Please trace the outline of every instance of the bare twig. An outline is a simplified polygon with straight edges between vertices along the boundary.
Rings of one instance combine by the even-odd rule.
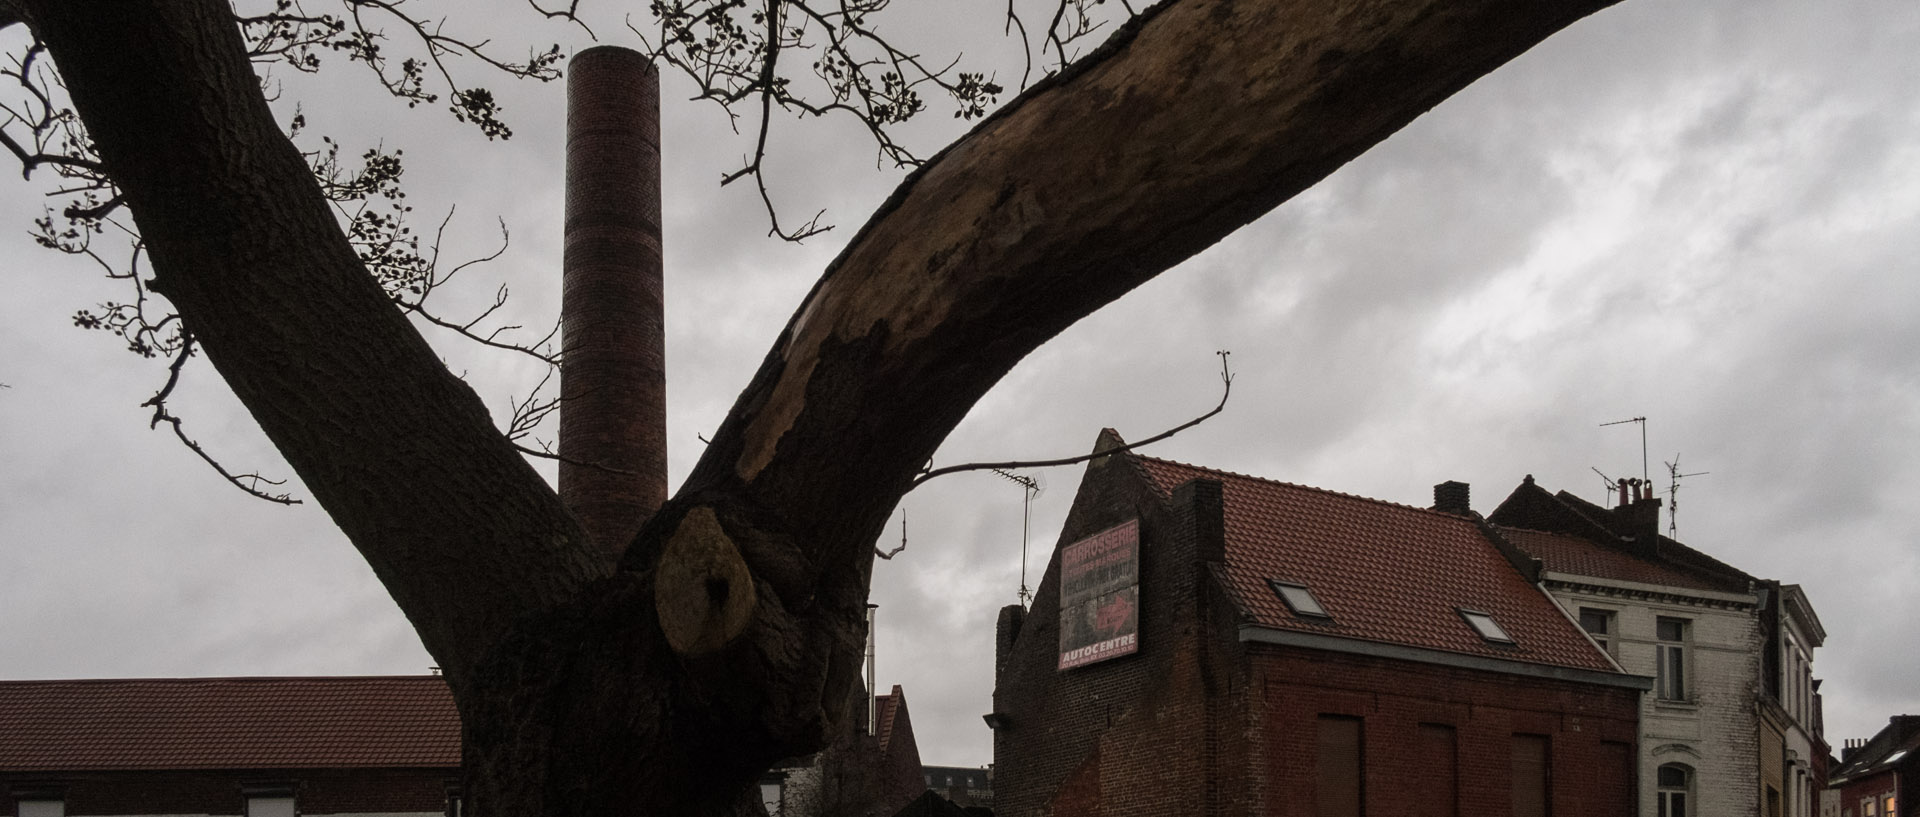
[[[958,69],[958,60],[933,66],[881,35],[871,20],[888,7],[888,0],[839,0],[830,3],[805,0],[763,0],[751,8],[741,0],[663,0],[650,4],[659,28],[653,37],[627,23],[641,39],[650,57],[689,76],[700,90],[695,98],[719,104],[739,131],[737,105],[755,100],[754,152],[733,171],[723,175],[722,185],[752,175],[770,222],[770,234],[795,242],[829,229],[820,223],[824,210],[795,230],[782,227],[765,179],[768,134],[775,107],[803,117],[849,116],[869,130],[881,160],[902,168],[917,165],[920,159],[892,136],[891,128],[926,110],[922,90],[935,89],[956,101],[956,118],[971,119],[982,116],[1002,90],[988,75]],[[809,52],[814,82],[803,88],[781,72],[795,52]]]
[[[182,368],[193,353],[194,345],[191,335],[185,335],[178,353],[169,367],[169,376],[162,388],[141,406],[154,409],[149,428],[165,423],[171,427],[179,441],[197,455],[232,485],[257,498],[285,505],[302,504],[287,493],[272,494],[260,489],[261,484],[276,486],[285,484],[285,480],[266,479],[257,473],[235,474],[229,471],[197,442],[186,435],[180,418],[171,414],[166,407],[166,401],[178,384]]]
[[[954,473],[978,470],[1005,470],[1038,468],[1070,465],[1117,453],[1128,451],[1161,441],[1212,418],[1223,410],[1229,397],[1233,378],[1228,366],[1229,350],[1216,351],[1222,362],[1223,394],[1218,404],[1211,410],[1185,423],[1139,441],[1085,455],[1055,459],[1029,461],[976,462],[925,470],[909,485],[909,491],[934,478]]]

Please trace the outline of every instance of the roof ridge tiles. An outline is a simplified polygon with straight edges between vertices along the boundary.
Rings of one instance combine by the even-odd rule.
[[[1304,484],[1240,473],[1232,471],[1142,455],[1135,455],[1141,460],[1227,476],[1249,481],[1290,488],[1343,498],[1357,500],[1398,509],[1417,511],[1446,519],[1461,520],[1471,518],[1429,508]]]

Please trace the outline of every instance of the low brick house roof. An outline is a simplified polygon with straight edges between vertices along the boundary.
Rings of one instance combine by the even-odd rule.
[[[1222,485],[1226,566],[1221,579],[1244,614],[1258,627],[1374,642],[1495,659],[1609,673],[1619,673],[1542,590],[1530,583],[1506,558],[1473,518],[1140,456],[1137,461],[1163,497],[1192,479],[1218,480]],[[1306,586],[1331,617],[1296,616],[1270,585],[1269,580]],[[1464,609],[1487,614],[1512,637],[1512,643],[1494,643],[1480,636],[1459,612]]]
[[[905,698],[901,687],[897,684],[892,686],[890,694],[875,696],[876,716],[876,729],[875,734],[880,750],[884,753],[891,751],[897,723],[905,724]],[[910,726],[900,730],[904,737],[904,742],[912,742],[912,732]]]
[[[1698,590],[1728,590],[1724,582],[1711,582],[1693,573],[1667,564],[1651,561],[1572,535],[1501,527],[1501,532],[1508,540],[1542,562],[1544,569],[1557,573]]]
[[[1846,751],[1846,758],[1829,776],[1829,786],[1838,786],[1902,768],[1920,768],[1920,716],[1900,715],[1890,718],[1889,724],[1863,745]]]
[[[1510,541],[1538,559],[1546,570],[1558,573],[1687,589],[1746,594],[1757,578],[1657,532],[1659,500],[1648,497],[1641,508],[1606,508],[1564,491],[1548,492],[1529,476],[1487,517]],[[1644,511],[1636,523],[1634,510]]]
[[[128,770],[459,767],[461,751],[460,720],[444,680],[436,675],[368,677],[115,679],[97,680],[0,681],[0,772]]]

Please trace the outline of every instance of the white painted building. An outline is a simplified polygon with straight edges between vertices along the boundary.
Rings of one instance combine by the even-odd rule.
[[[1529,477],[1488,518],[1509,543],[1542,562],[1542,586],[1626,672],[1654,678],[1654,688],[1642,698],[1639,797],[1642,817],[1817,817],[1826,748],[1819,734],[1819,704],[1812,677],[1812,654],[1825,637],[1800,587],[1761,580],[1658,534],[1660,501],[1630,485],[1622,486],[1621,506],[1606,509],[1564,492],[1549,494]]]

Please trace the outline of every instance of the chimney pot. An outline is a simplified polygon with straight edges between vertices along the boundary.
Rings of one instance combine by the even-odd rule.
[[[1433,489],[1434,495],[1433,510],[1458,515],[1471,515],[1470,484],[1464,482],[1449,480],[1435,485]]]

